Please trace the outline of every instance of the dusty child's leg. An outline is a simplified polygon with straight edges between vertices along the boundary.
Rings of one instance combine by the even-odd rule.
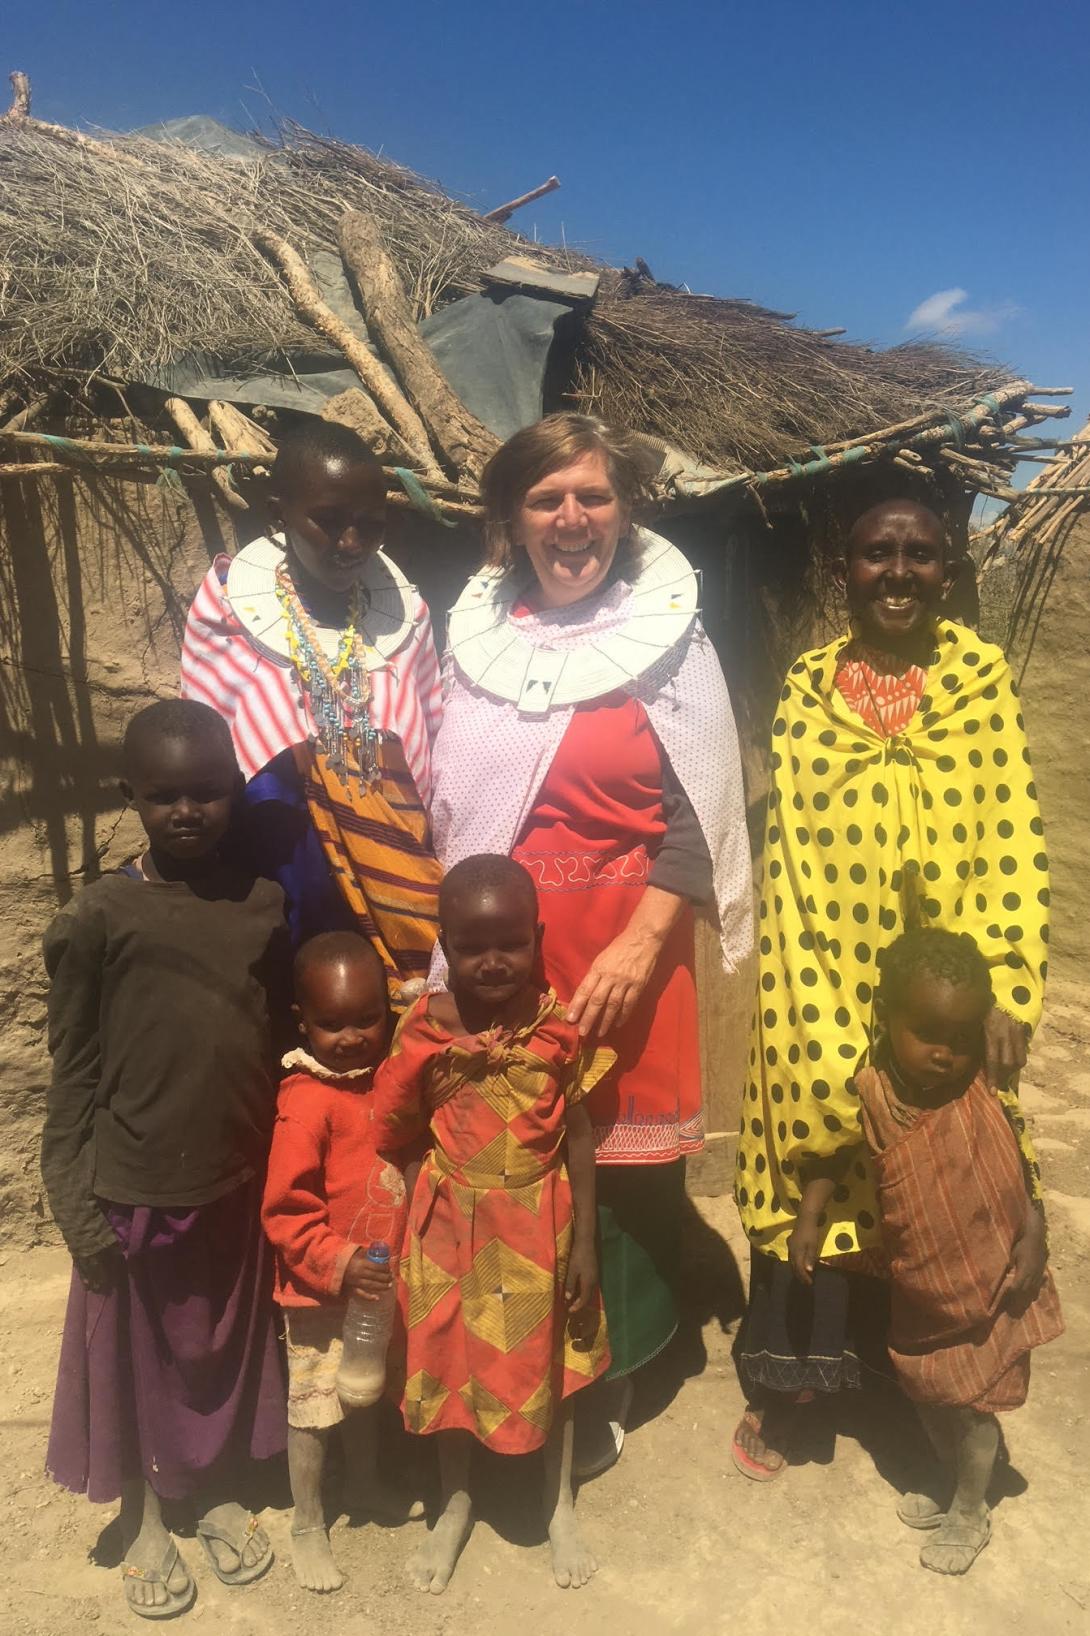
[[[331,1552],[322,1509],[321,1485],[331,1428],[289,1427],[287,1441],[288,1462],[294,1509],[291,1531],[293,1567],[299,1586],[320,1593],[337,1591],[345,1581]]]
[[[350,1512],[364,1512],[384,1522],[398,1524],[423,1518],[426,1510],[422,1501],[386,1482],[379,1473],[377,1454],[380,1407],[376,1407],[347,1412],[341,1428],[345,1455],[345,1507]]]
[[[584,1541],[575,1516],[572,1489],[572,1456],[574,1436],[573,1400],[569,1398],[562,1405],[545,1447],[544,1511],[551,1551],[554,1576],[557,1585],[563,1588],[582,1588],[597,1571],[597,1562]]]
[[[119,1521],[125,1565],[124,1573],[126,1598],[134,1608],[159,1608],[189,1597],[193,1589],[192,1581],[184,1563],[174,1550],[172,1538],[162,1521],[159,1497],[140,1479],[123,1487]],[[161,1576],[164,1566],[173,1556],[173,1562],[164,1580]]]
[[[994,1467],[999,1445],[999,1425],[994,1415],[978,1413],[968,1407],[946,1410],[954,1452],[957,1487],[950,1508],[931,1541],[921,1550],[920,1559],[922,1565],[936,1572],[955,1575],[966,1573],[990,1537],[990,1519],[985,1497]]]
[[[421,1547],[410,1560],[409,1577],[417,1588],[439,1595],[445,1590],[472,1528],[472,1509],[469,1491],[472,1439],[468,1431],[452,1430],[438,1433],[441,1489],[441,1510],[438,1519]]]
[[[937,1528],[946,1514],[947,1498],[955,1484],[955,1455],[956,1441],[950,1415],[956,1411],[936,1406],[917,1405],[917,1412],[940,1466],[934,1482],[919,1491],[911,1490],[903,1493],[897,1507],[897,1516],[908,1526],[920,1529]]]

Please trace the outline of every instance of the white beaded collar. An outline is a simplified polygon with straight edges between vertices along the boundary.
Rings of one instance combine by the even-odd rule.
[[[290,663],[287,620],[277,595],[276,573],[285,556],[284,535],[257,538],[237,553],[230,563],[225,591],[228,602],[255,647],[279,663]],[[368,604],[361,631],[370,670],[380,669],[413,633],[414,589],[395,563],[380,550],[370,558],[358,583],[365,592]],[[335,660],[343,632],[314,621],[314,628],[326,657]]]
[[[699,610],[697,576],[679,549],[648,529],[633,530],[634,572],[603,595],[563,611],[517,619],[510,612],[533,582],[532,570],[483,569],[470,579],[448,618],[448,648],[467,681],[492,696],[515,704],[521,713],[536,716],[607,694],[635,681],[685,636]]]
[[[338,1082],[345,1083],[368,1080],[373,1077],[375,1070],[373,1066],[353,1070],[337,1071],[321,1063],[303,1048],[299,1046],[283,1056],[281,1065],[287,1071],[305,1072],[324,1082]]]

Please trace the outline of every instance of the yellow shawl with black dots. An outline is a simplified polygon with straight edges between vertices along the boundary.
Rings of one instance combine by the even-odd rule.
[[[835,688],[837,662],[849,636],[803,655],[787,673],[774,733],[759,927],[759,983],[741,1125],[735,1197],[753,1248],[784,1260],[800,1194],[799,1166],[863,1142],[852,1074],[870,1045],[878,952],[910,924],[932,924],[972,935],[989,963],[997,1004],[1032,1028],[1040,1018],[1047,965],[1048,864],[1017,689],[1003,652],[962,626],[940,619],[924,699],[904,731],[886,740],[862,722]],[[849,1166],[828,1208],[823,1256],[848,1253],[879,1243],[876,1203],[867,1162],[861,1154]],[[1022,1151],[1034,1162],[1025,1134]]]

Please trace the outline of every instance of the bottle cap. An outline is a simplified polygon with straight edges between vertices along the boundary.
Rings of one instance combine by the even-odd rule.
[[[377,1265],[384,1265],[389,1262],[391,1255],[390,1246],[384,1241],[373,1241],[366,1252],[368,1260]]]

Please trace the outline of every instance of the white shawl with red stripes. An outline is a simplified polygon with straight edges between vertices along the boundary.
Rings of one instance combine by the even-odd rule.
[[[230,606],[223,583],[230,559],[220,555],[201,583],[188,614],[181,656],[181,695],[209,705],[228,722],[243,776],[249,781],[283,750],[318,738],[303,689],[291,663],[255,646]],[[370,671],[372,724],[399,739],[422,801],[427,807],[431,794],[431,744],[438,727],[441,702],[439,674],[427,606],[415,591],[413,617],[409,638],[382,666]]]

